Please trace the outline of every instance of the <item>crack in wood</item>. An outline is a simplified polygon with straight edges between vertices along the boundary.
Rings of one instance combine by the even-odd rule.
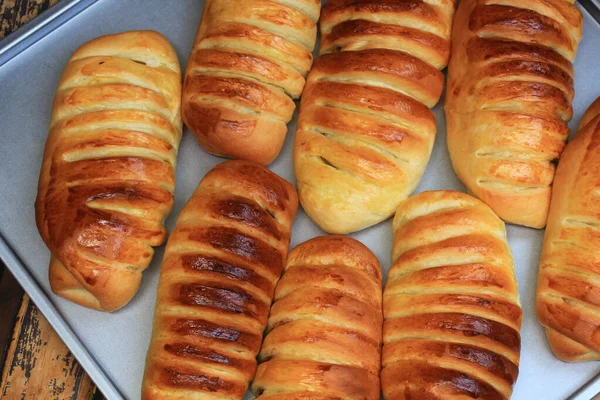
[[[23,25],[28,22],[60,0],[4,0],[0,2],[0,39],[13,32]]]
[[[25,294],[18,314],[16,326],[13,332],[13,340],[8,351],[0,384],[0,398],[28,400],[39,399],[66,400],[74,400],[91,399],[96,389],[92,381],[37,308]]]

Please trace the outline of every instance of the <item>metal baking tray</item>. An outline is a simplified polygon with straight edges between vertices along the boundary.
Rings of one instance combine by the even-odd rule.
[[[0,60],[6,63],[0,67],[0,243],[0,256],[108,399],[139,399],[146,352],[151,333],[153,309],[163,248],[157,250],[153,262],[144,275],[140,291],[128,306],[113,314],[89,310],[52,295],[47,278],[49,254],[37,231],[34,220],[34,205],[39,171],[55,90],[64,66],[75,49],[87,41],[100,35],[138,29],[153,29],[162,33],[173,43],[183,68],[186,63],[203,7],[203,0],[165,0],[62,0],[63,7],[50,8],[44,21],[30,27],[23,38],[14,36],[9,46],[0,42]],[[600,363],[594,362],[573,364],[563,363],[552,355],[541,327],[535,317],[535,295],[538,267],[543,231],[508,225],[509,242],[514,253],[520,294],[524,311],[520,372],[513,400],[566,399],[588,400],[600,391]],[[600,26],[587,11],[583,11],[585,19],[584,35],[575,64],[575,114],[570,127],[576,127],[586,108],[600,93]],[[178,159],[175,207],[165,224],[171,230],[181,209],[205,173],[222,159],[206,154],[197,144],[192,134],[185,131]],[[443,105],[439,104],[434,110],[438,121],[436,144],[426,173],[417,191],[432,189],[465,189],[452,171],[446,147]],[[385,273],[391,262],[392,229],[389,220],[370,229],[351,235],[365,244],[377,255]],[[295,126],[294,119],[281,154],[270,168],[293,183],[292,155]],[[292,246],[322,233],[301,210],[294,223]]]

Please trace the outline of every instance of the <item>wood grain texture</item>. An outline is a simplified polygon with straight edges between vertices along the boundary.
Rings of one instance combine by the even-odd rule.
[[[95,395],[96,389],[94,384],[56,333],[27,295],[24,295],[18,314],[13,336],[4,364],[0,386],[0,399],[20,399],[24,400],[35,399],[74,400],[90,399]]]
[[[46,9],[59,2],[61,0],[2,0],[0,3],[0,40],[26,23],[30,21]]]
[[[15,321],[20,305],[23,294],[23,290],[12,275],[0,261],[0,377],[2,372],[1,367],[9,346]]]

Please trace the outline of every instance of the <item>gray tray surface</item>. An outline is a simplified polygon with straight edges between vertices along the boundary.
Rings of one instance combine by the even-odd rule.
[[[74,50],[83,43],[100,35],[138,29],[154,29],[165,35],[174,46],[184,69],[202,11],[203,1],[193,0],[100,0],[40,40],[0,68],[0,129],[2,140],[0,149],[0,255],[101,389],[109,399],[139,399],[144,360],[151,332],[156,287],[163,248],[159,248],[149,269],[145,272],[140,291],[129,305],[117,313],[109,314],[88,310],[53,295],[47,280],[49,253],[35,228],[34,207],[38,177],[54,93],[63,68]],[[508,225],[509,242],[514,253],[520,294],[524,312],[520,373],[513,400],[566,399],[600,372],[600,364],[593,362],[566,364],[555,358],[548,347],[544,332],[535,317],[535,291],[543,231]],[[586,108],[600,93],[600,26],[584,11],[585,23],[584,36],[575,64],[575,115],[570,125],[576,128]],[[175,208],[165,224],[171,230],[181,209],[205,173],[223,159],[206,154],[197,144],[192,134],[186,130],[181,145],[178,160]],[[434,189],[465,189],[452,170],[446,148],[443,104],[434,109],[438,122],[438,131],[433,155],[417,192]],[[378,256],[385,274],[391,262],[392,222],[387,221],[375,227],[350,235],[365,244]],[[294,183],[292,164],[294,120],[290,125],[288,136],[281,154],[270,168]],[[292,246],[322,233],[301,210],[293,226]],[[590,387],[577,399],[588,399],[600,390],[600,385]]]

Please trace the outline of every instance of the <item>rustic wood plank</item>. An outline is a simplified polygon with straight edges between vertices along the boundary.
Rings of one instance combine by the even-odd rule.
[[[13,328],[15,324],[17,314],[20,307],[21,299],[23,294],[23,290],[18,283],[4,265],[0,261],[0,377],[1,375],[1,368],[12,336]]]
[[[92,399],[96,391],[95,385],[47,321],[25,293],[19,310],[13,336],[4,365],[0,387],[0,398],[28,400],[40,399],[59,400],[87,400]]]
[[[0,0],[0,39],[4,37],[17,29],[21,26],[28,22],[45,10],[56,3],[61,0]]]

